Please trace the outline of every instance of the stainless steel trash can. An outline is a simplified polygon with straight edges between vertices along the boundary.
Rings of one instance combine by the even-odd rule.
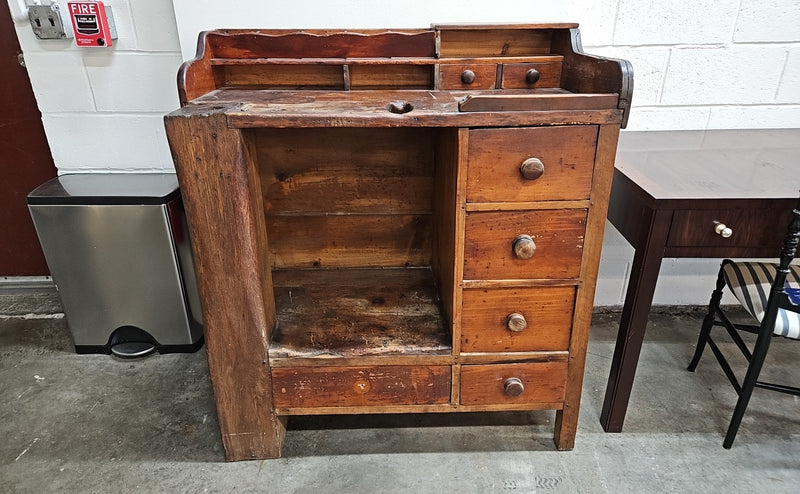
[[[164,353],[197,351],[203,344],[202,321],[189,237],[176,176],[172,174],[71,174],[57,177],[39,186],[28,195],[27,201],[51,274],[58,290],[77,353],[111,353],[127,357],[142,356],[154,351]]]

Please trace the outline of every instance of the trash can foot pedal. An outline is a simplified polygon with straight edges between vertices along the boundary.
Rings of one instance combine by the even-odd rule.
[[[155,351],[157,347],[153,344],[148,342],[123,342],[111,346],[110,349],[113,354],[120,357],[130,358],[137,357],[143,357]]]

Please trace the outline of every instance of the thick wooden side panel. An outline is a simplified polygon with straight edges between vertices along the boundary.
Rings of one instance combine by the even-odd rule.
[[[579,31],[574,29],[556,31],[553,35],[552,52],[564,56],[560,87],[576,93],[613,93],[618,95],[618,108],[623,110],[621,127],[625,129],[630,111],[633,88],[633,69],[629,61],[594,56],[583,53]]]
[[[610,193],[619,132],[619,125],[606,125],[599,128],[595,172],[591,196],[593,205],[587,218],[586,235],[580,275],[582,283],[577,290],[576,303],[571,340],[567,390],[563,409],[557,412],[554,440],[559,450],[573,449],[576,433],[591,319]]]
[[[183,63],[179,69],[177,79],[179,98],[181,106],[185,106],[188,102],[220,87],[221,81],[218,77],[216,72],[212,70],[211,64],[212,50],[208,42],[208,32],[201,32],[198,38],[196,56],[194,59]]]
[[[580,268],[587,213],[585,209],[570,210],[542,210],[511,212],[467,212],[466,221],[464,275],[464,280],[557,278],[562,279],[578,278]],[[515,256],[512,246],[514,239],[521,235],[529,235],[536,244],[535,254],[530,259],[520,259]]]
[[[272,390],[267,359],[268,341],[275,322],[275,313],[259,178],[252,163],[252,150],[238,130],[228,128],[224,114],[185,117],[172,115],[166,119],[167,134],[175,161],[192,236],[203,315],[210,374],[213,385],[223,442],[228,460],[274,457],[280,456],[286,422],[272,412]]]
[[[375,367],[296,367],[272,369],[273,382],[275,391],[275,404],[276,408],[309,407],[344,407],[374,405],[431,405],[448,403],[450,398],[450,366],[377,366]]]

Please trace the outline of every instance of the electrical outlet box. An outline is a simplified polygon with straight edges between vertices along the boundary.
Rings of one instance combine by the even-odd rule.
[[[64,39],[68,37],[62,20],[60,11],[57,4],[53,4],[46,6],[29,6],[28,11],[28,17],[34,33],[39,39]]]

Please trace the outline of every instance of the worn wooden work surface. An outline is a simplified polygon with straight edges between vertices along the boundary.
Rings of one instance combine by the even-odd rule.
[[[277,271],[273,274],[276,301],[277,323],[270,346],[270,359],[290,357],[344,357],[412,354],[449,355],[451,351],[450,337],[441,314],[431,271],[425,268],[413,269],[387,269],[305,270]]]
[[[621,116],[617,108],[618,94],[574,94],[557,87],[531,90],[503,90],[503,98],[498,98],[495,91],[465,91],[397,90],[363,90],[355,91],[220,89],[196,99],[175,114],[202,114],[214,109],[224,110],[231,125],[237,127],[423,127],[458,126],[463,127],[590,123],[602,124],[620,122]],[[390,112],[387,107],[394,102],[409,103],[413,109],[401,114]],[[459,102],[469,100],[468,108],[459,110]]]

